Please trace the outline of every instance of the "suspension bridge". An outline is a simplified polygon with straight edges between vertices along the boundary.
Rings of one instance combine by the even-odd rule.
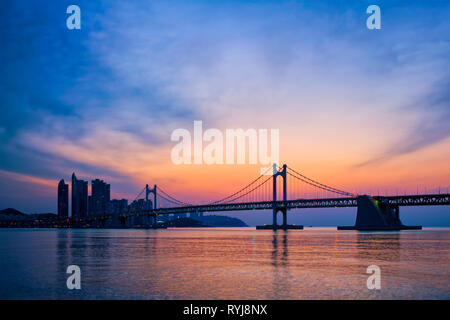
[[[275,165],[258,177],[237,191],[218,200],[201,204],[195,204],[180,200],[168,193],[162,188],[155,185],[151,188],[147,184],[138,194],[134,202],[145,195],[140,207],[131,208],[125,213],[120,216],[122,221],[134,216],[143,216],[151,220],[150,225],[156,226],[158,216],[163,215],[189,214],[196,216],[209,212],[245,211],[252,210],[272,210],[273,215],[272,224],[258,226],[257,229],[302,229],[304,226],[288,225],[287,220],[288,211],[295,209],[357,207],[357,215],[355,225],[346,227],[337,227],[341,230],[388,230],[421,229],[421,226],[406,226],[402,224],[399,215],[399,206],[423,206],[450,205],[450,194],[436,194],[381,196],[360,195],[339,189],[310,178],[286,165],[279,167]],[[281,212],[282,218],[282,223],[278,224],[277,217]],[[112,217],[105,215],[104,220]],[[281,180],[281,185],[277,186]]]
[[[388,196],[375,196],[359,195],[330,186],[310,178],[286,165],[279,167],[274,166],[267,170],[273,170],[271,174],[267,171],[234,193],[215,201],[203,204],[194,204],[179,200],[155,185],[152,189],[147,185],[141,192],[138,197],[145,192],[145,201],[149,204],[149,195],[153,195],[152,208],[145,213],[154,218],[155,223],[158,215],[177,214],[192,214],[197,215],[207,212],[220,212],[246,210],[272,210],[273,215],[272,224],[256,227],[260,229],[301,229],[302,226],[288,225],[287,220],[288,211],[292,209],[321,208],[354,207],[358,208],[355,226],[347,227],[340,227],[340,229],[375,230],[383,230],[416,229],[421,228],[416,226],[404,226],[401,222],[399,216],[399,206],[408,206],[450,205],[450,194],[439,194]],[[282,223],[278,225],[277,216],[280,212],[282,216]],[[281,178],[281,185],[279,188],[277,182]]]

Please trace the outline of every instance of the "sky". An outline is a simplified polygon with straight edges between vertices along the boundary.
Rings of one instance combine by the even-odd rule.
[[[100,178],[111,184],[112,197],[132,200],[146,184],[156,184],[177,198],[192,202],[217,199],[232,193],[259,175],[261,165],[174,165],[170,156],[175,143],[169,138],[175,129],[182,128],[192,131],[194,120],[201,120],[204,128],[280,129],[280,161],[312,178],[341,189],[361,194],[386,194],[446,191],[450,184],[450,125],[450,2],[443,1],[82,1],[6,0],[0,3],[0,208],[13,207],[25,212],[56,212],[56,189],[59,178],[69,181],[72,172],[85,181]],[[405,219],[427,225],[450,225],[450,207],[405,209]],[[292,220],[321,226],[354,221],[355,210],[346,209],[335,213],[319,209]],[[81,8],[81,30],[68,30],[66,8],[73,3]],[[381,8],[381,30],[368,30],[366,8],[373,3]],[[249,223],[271,222],[267,214],[233,213]]]

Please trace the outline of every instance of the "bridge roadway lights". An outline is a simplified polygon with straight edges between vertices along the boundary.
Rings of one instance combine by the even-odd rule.
[[[399,217],[399,209],[398,205],[391,205],[385,201],[375,200],[369,196],[365,195],[357,197],[357,214],[355,226],[338,226],[337,230],[347,230],[370,231],[388,231],[411,230],[419,230],[423,228],[420,226],[407,226],[403,225]]]

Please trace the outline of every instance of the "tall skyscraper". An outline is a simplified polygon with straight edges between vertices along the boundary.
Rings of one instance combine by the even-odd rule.
[[[72,177],[72,218],[82,218],[87,216],[88,202],[88,182],[83,180],[78,180],[73,172]]]
[[[58,187],[58,217],[61,218],[66,218],[68,217],[69,203],[69,191],[68,184],[65,183],[63,179],[62,178],[59,182]]]
[[[91,187],[91,195],[89,198],[89,215],[102,215],[106,213],[107,209],[108,202],[110,201],[110,185],[105,183],[103,180],[96,179],[91,182],[92,189]]]

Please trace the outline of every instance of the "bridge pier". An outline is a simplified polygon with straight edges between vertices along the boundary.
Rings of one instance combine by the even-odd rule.
[[[276,207],[273,212],[273,224],[271,225],[256,226],[257,231],[258,230],[280,230],[299,229],[303,229],[303,225],[288,225],[287,222],[287,208],[285,207]],[[281,212],[283,221],[281,225],[277,225],[277,216],[278,212]]]
[[[280,226],[287,226],[287,209],[283,207],[277,207],[273,209],[273,226],[279,226],[277,222],[277,216],[278,212],[281,212],[282,214],[282,225]]]
[[[277,224],[277,215],[278,211],[277,208],[273,208],[273,221],[272,226],[276,226]]]
[[[407,226],[403,225],[399,217],[399,206],[389,204],[388,201],[382,198],[378,199],[374,199],[367,195],[363,195],[357,197],[357,214],[355,226],[338,226],[337,230],[348,230],[371,231],[381,231],[386,230],[390,231],[407,230],[413,230],[422,229],[422,226]]]

